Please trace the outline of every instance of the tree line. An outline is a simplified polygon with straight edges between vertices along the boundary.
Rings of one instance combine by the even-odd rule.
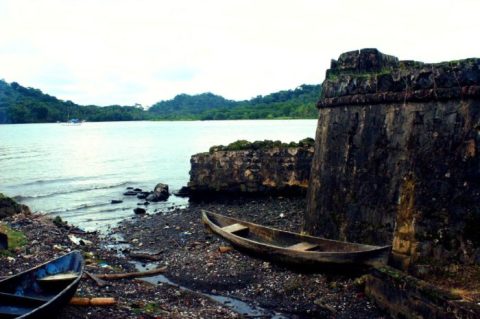
[[[317,118],[317,112],[315,104],[320,95],[321,86],[304,84],[293,90],[286,90],[263,96],[258,96],[252,99],[243,101],[233,101],[211,93],[206,93],[195,95],[180,94],[173,99],[156,103],[147,110],[138,105],[128,106],[113,105],[100,107],[93,105],[79,105],[71,101],[64,101],[44,93],[38,89],[24,87],[15,82],[10,83],[0,80],[0,123],[35,123],[64,122],[74,118],[87,121],[125,121],[148,120],[214,120],[237,119],[266,119],[289,118]]]

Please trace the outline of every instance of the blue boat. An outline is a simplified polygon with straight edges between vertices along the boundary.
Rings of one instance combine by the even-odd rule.
[[[75,293],[83,273],[84,261],[81,253],[77,251],[72,252],[31,269],[4,279],[0,281],[0,318],[52,318],[60,310],[62,306],[66,305]]]

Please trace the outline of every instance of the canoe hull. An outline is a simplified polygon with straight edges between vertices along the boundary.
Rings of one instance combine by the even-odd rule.
[[[31,269],[0,281],[0,318],[50,318],[55,316],[62,306],[66,305],[73,296],[78,286],[83,272],[84,262],[80,252],[75,251],[55,259]],[[56,274],[69,272],[76,274],[69,280],[43,282],[39,279]]]
[[[383,246],[383,247],[350,243],[303,235],[274,229],[209,212],[204,211],[202,214],[202,222],[215,233],[229,241],[237,248],[254,254],[264,258],[290,264],[299,265],[303,267],[312,267],[334,265],[368,265],[373,266],[385,264],[387,262],[391,246]],[[231,233],[225,230],[227,225],[238,224],[248,227],[248,232]],[[300,250],[291,247],[298,247],[299,243],[307,243],[315,249],[311,250]]]

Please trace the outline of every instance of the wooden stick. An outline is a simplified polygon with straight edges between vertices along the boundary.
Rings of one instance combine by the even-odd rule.
[[[162,273],[166,273],[167,267],[160,267],[162,268],[158,268],[142,272],[120,273],[122,274],[96,274],[95,276],[98,278],[108,280],[124,279],[129,278],[133,278],[150,276]]]
[[[74,297],[70,300],[69,304],[71,305],[80,306],[111,306],[116,304],[116,302],[115,298],[105,297],[98,298],[78,297]]]
[[[95,275],[90,273],[91,272],[84,271],[86,275],[92,279],[99,287],[104,287],[108,285],[109,284],[105,281],[99,278]]]
[[[133,258],[144,259],[155,261],[158,261],[162,259],[162,257],[157,255],[154,255],[146,253],[139,253],[131,252],[130,251],[129,256]]]

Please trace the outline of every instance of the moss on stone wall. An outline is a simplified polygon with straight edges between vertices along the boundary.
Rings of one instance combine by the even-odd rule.
[[[314,139],[310,138],[306,138],[296,142],[284,143],[278,140],[275,141],[269,140],[258,141],[250,142],[246,140],[238,140],[227,145],[228,146],[221,145],[213,146],[209,149],[209,153],[212,154],[218,151],[231,151],[254,150],[262,150],[276,148],[302,147],[307,147],[314,146]]]

